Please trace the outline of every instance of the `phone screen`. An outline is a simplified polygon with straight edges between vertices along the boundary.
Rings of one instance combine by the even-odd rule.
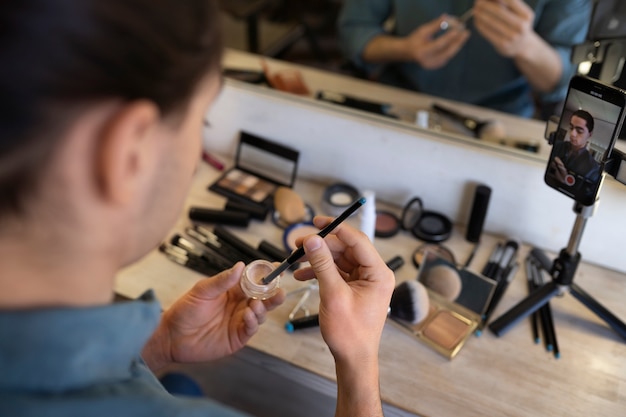
[[[613,147],[624,117],[625,99],[624,92],[616,88],[582,76],[575,76],[571,81],[545,174],[545,182],[550,186],[569,196],[583,205],[591,205],[595,202],[603,177],[604,165]]]

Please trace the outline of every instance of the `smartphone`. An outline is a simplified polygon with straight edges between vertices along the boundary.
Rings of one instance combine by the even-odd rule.
[[[544,176],[546,184],[584,205],[592,205],[595,201],[604,177],[604,167],[610,156],[624,119],[626,103],[626,93],[620,89],[591,78],[576,75],[571,80]]]

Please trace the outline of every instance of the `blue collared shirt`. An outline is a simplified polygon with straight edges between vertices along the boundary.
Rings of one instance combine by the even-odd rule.
[[[91,308],[57,308],[17,311],[0,311],[0,416],[14,417],[75,416],[108,417],[137,416],[214,416],[227,417],[242,416],[237,412],[203,398],[177,397],[168,394],[140,357],[141,350],[156,327],[160,317],[160,307],[150,291],[141,300]]]
[[[525,117],[532,117],[534,109],[531,87],[512,60],[499,55],[492,45],[475,30],[470,19],[468,29],[472,32],[470,38],[460,51],[444,67],[434,70],[427,70],[412,62],[399,63],[394,67],[398,70],[389,82],[398,86],[416,90],[431,95],[487,107]],[[472,7],[475,0],[346,0],[339,19],[339,31],[342,48],[347,58],[367,71],[375,71],[379,66],[365,63],[361,58],[362,51],[372,38],[385,32],[382,24],[389,16],[395,16],[395,35],[405,37],[418,27],[438,17],[443,13],[460,16]],[[555,49],[561,59],[563,70],[560,81],[554,91],[539,95],[544,103],[557,103],[565,98],[568,84],[576,69],[570,58],[573,45],[584,42],[589,24],[592,3],[588,0],[525,0],[535,13],[534,30]]]

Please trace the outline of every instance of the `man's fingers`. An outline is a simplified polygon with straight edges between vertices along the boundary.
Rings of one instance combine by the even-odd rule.
[[[212,299],[227,291],[238,283],[242,274],[244,266],[243,262],[237,262],[233,267],[227,270],[223,271],[212,277],[198,281],[191,290],[191,294],[196,297],[202,299]]]
[[[308,260],[320,285],[320,294],[338,292],[344,283],[343,279],[338,271],[329,248],[321,237],[317,235],[313,235],[304,239],[303,246],[307,255]]]

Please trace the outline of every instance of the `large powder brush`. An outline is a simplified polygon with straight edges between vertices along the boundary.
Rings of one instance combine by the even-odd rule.
[[[419,282],[415,280],[402,282],[393,291],[390,303],[390,310],[389,315],[393,318],[402,320],[413,324],[417,324],[426,318],[429,313],[430,303],[428,293],[425,287]]]

